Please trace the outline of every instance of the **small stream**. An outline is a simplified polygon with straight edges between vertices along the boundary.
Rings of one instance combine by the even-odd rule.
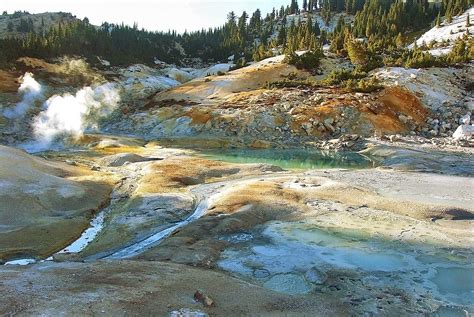
[[[131,258],[140,254],[144,252],[150,248],[156,245],[164,239],[168,237],[177,230],[196,220],[200,218],[204,215],[208,208],[209,204],[209,200],[205,199],[200,202],[195,209],[193,213],[189,217],[184,220],[179,222],[171,227],[158,232],[139,242],[131,245],[113,253],[111,255],[104,257],[107,259],[122,259]]]

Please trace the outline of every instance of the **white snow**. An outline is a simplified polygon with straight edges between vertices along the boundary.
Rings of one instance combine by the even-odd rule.
[[[445,47],[436,47],[429,52],[433,55],[440,55],[449,53],[455,40],[462,36],[466,34],[467,28],[471,37],[474,32],[474,6],[469,9],[461,15],[454,17],[452,23],[447,23],[447,21],[443,21],[439,27],[435,26],[420,37],[416,41],[417,45],[421,46],[424,44],[428,45],[432,42],[440,43],[444,41],[449,41],[449,45]],[[468,13],[470,16],[471,26],[466,28],[466,22]],[[413,48],[414,44],[410,44],[409,48]]]
[[[36,263],[36,260],[34,259],[20,259],[18,260],[14,260],[6,262],[5,265],[18,265],[23,266]]]
[[[471,114],[469,113],[460,118],[459,123],[463,125],[467,125],[471,124]]]
[[[112,64],[107,60],[103,59],[99,57],[97,57],[97,58],[102,65],[108,67]]]
[[[196,77],[194,78],[199,78],[208,76],[209,75],[216,75],[221,72],[224,73],[228,72],[234,65],[233,63],[220,63],[222,64],[217,64],[210,67],[209,68],[199,69],[193,71],[190,73]]]

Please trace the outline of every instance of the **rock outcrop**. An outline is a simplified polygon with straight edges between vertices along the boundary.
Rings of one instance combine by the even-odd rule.
[[[43,258],[59,250],[78,237],[84,229],[88,227],[90,218],[97,210],[106,205],[112,186],[100,175],[96,175],[78,167],[73,167],[65,164],[49,162],[40,158],[28,155],[22,151],[0,145],[0,224],[0,262],[19,257]]]

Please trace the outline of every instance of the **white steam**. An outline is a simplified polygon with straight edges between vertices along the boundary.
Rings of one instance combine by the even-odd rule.
[[[19,94],[22,95],[22,100],[12,109],[6,109],[3,114],[7,118],[11,119],[15,119],[22,118],[34,104],[39,99],[43,98],[41,85],[35,80],[32,73],[27,72],[21,78],[21,84],[18,91]]]
[[[57,137],[67,135],[77,139],[81,137],[86,129],[96,128],[99,119],[109,115],[117,106],[120,100],[120,96],[119,91],[113,83],[108,83],[95,88],[87,87],[81,89],[74,96],[68,93],[63,95],[56,95],[48,99],[43,106],[44,110],[34,119],[33,126],[34,135],[41,146],[45,148],[49,146]]]

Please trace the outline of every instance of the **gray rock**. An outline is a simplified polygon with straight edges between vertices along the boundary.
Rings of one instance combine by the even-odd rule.
[[[332,118],[328,118],[324,120],[324,124],[327,125],[332,125],[334,123],[334,119]]]
[[[409,119],[408,117],[402,114],[401,113],[398,117],[401,122],[405,124],[408,123]]]
[[[459,123],[459,124],[464,125],[469,125],[471,122],[471,116],[469,112],[468,114],[467,114],[460,118]]]
[[[105,157],[101,159],[101,164],[112,167],[117,167],[122,166],[128,162],[128,163],[132,163],[148,161],[153,160],[157,160],[159,159],[154,159],[146,158],[136,154],[130,153],[121,153],[119,154],[113,155]]]
[[[275,291],[284,293],[289,294],[308,294],[311,290],[311,286],[304,278],[299,275],[295,274],[281,274],[274,276],[265,283],[264,282],[264,287]]]
[[[310,282],[316,284],[324,284],[328,277],[326,273],[322,271],[315,267],[310,268],[305,274],[305,279]]]

